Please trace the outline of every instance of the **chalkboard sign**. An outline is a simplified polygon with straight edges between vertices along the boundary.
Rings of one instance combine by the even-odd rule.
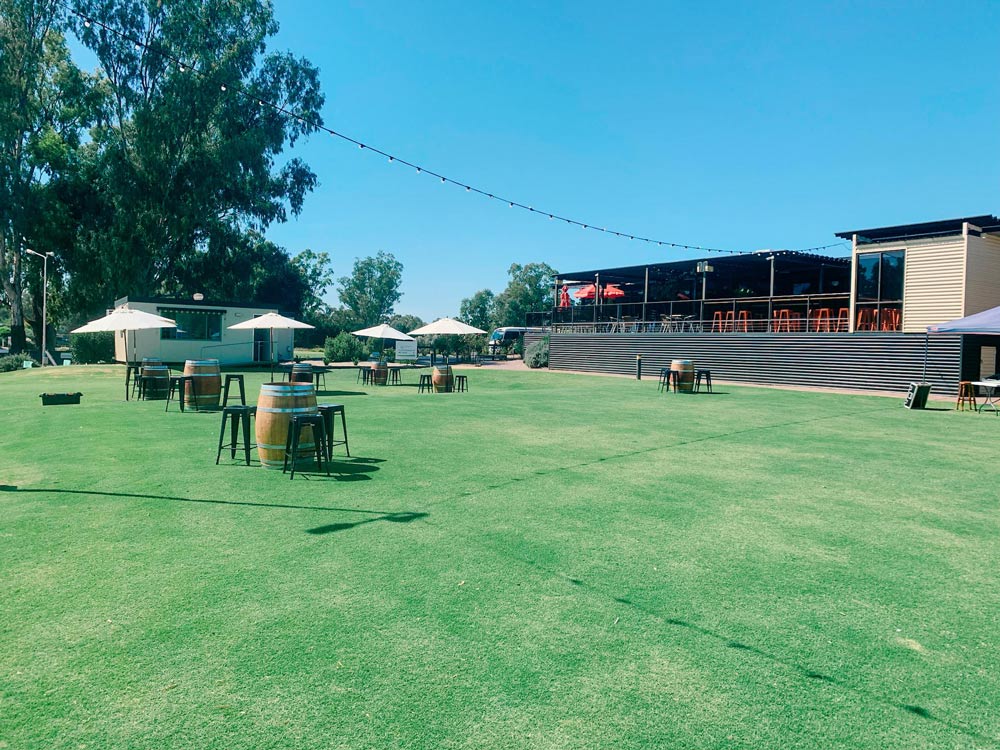
[[[929,384],[911,382],[904,402],[904,406],[909,409],[922,409],[926,407],[926,402],[932,386]]]

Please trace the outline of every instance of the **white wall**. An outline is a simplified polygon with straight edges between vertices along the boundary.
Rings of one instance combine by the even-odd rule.
[[[116,333],[115,356],[120,361],[133,361],[133,338],[135,343],[135,356],[140,360],[144,357],[156,357],[168,362],[179,363],[189,359],[218,359],[221,365],[240,365],[253,363],[254,330],[230,330],[228,326],[243,322],[255,316],[277,311],[272,308],[259,308],[177,303],[168,301],[150,302],[129,301],[125,298],[116,301],[116,307],[125,304],[130,308],[157,314],[168,308],[223,312],[221,341],[202,341],[161,339],[160,329],[129,331],[127,352],[125,346],[125,332]],[[273,330],[275,359],[284,360],[291,359],[293,355],[293,332],[289,330]]]

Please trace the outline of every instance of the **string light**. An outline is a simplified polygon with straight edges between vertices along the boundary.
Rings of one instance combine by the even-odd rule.
[[[584,230],[595,230],[622,238],[673,248],[700,252],[723,253],[734,255],[742,255],[754,252],[714,248],[647,238],[598,227],[552,213],[537,211],[533,207],[505,199],[498,198],[507,201],[510,208],[517,207],[532,213],[540,213],[547,216],[549,220],[560,219],[568,224],[580,226]],[[415,169],[418,174],[424,171],[420,166],[358,141],[348,136],[288,110],[283,106],[254,96],[237,83],[234,91],[256,101],[260,107],[269,106],[278,113],[287,116],[315,129],[329,133],[332,137],[356,144],[360,150],[368,150],[387,158],[390,163],[397,161]],[[74,15],[82,19],[85,28],[91,28],[93,24],[125,41],[133,43],[136,50],[144,48],[149,52],[153,52],[174,63],[182,74],[188,70],[202,77],[206,75],[159,49],[134,38],[98,20],[87,17],[69,5],[68,0],[62,0],[64,6]],[[489,199],[498,199],[496,195],[428,170],[428,174],[439,177],[441,182],[465,187],[466,192],[475,192]],[[804,253],[828,249],[837,246],[847,246],[843,241],[796,251]],[[222,92],[228,92],[227,84],[219,85]]]

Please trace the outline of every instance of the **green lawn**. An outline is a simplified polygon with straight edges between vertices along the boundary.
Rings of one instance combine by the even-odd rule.
[[[123,402],[121,368],[68,367],[0,374],[0,748],[898,748],[967,748],[1000,746],[1000,607],[997,449],[1000,417],[951,411],[945,402],[928,411],[907,411],[901,399],[716,385],[716,395],[658,395],[654,380],[469,369],[469,393],[418,395],[413,385],[365,390],[350,371],[331,376],[321,400],[346,403],[353,458],[336,463],[336,476],[287,476],[227,460],[214,466],[219,414],[164,412],[162,402]],[[39,392],[82,390],[81,406],[40,406]],[[254,397],[264,376],[251,374],[247,384]]]

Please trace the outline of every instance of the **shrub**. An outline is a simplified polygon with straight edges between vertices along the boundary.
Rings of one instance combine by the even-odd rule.
[[[16,354],[0,357],[0,372],[8,372],[22,369],[25,361],[32,361],[36,367],[39,363],[30,356],[22,354]]]
[[[364,347],[358,338],[347,332],[342,332],[335,337],[326,339],[324,349],[324,363],[337,362],[356,361],[364,356]]]
[[[98,332],[96,333],[74,334],[71,341],[72,360],[76,364],[94,364],[114,361],[114,332]]]
[[[548,367],[549,359],[549,337],[547,335],[538,341],[533,342],[526,347],[524,358],[525,364],[530,368],[535,369]]]

